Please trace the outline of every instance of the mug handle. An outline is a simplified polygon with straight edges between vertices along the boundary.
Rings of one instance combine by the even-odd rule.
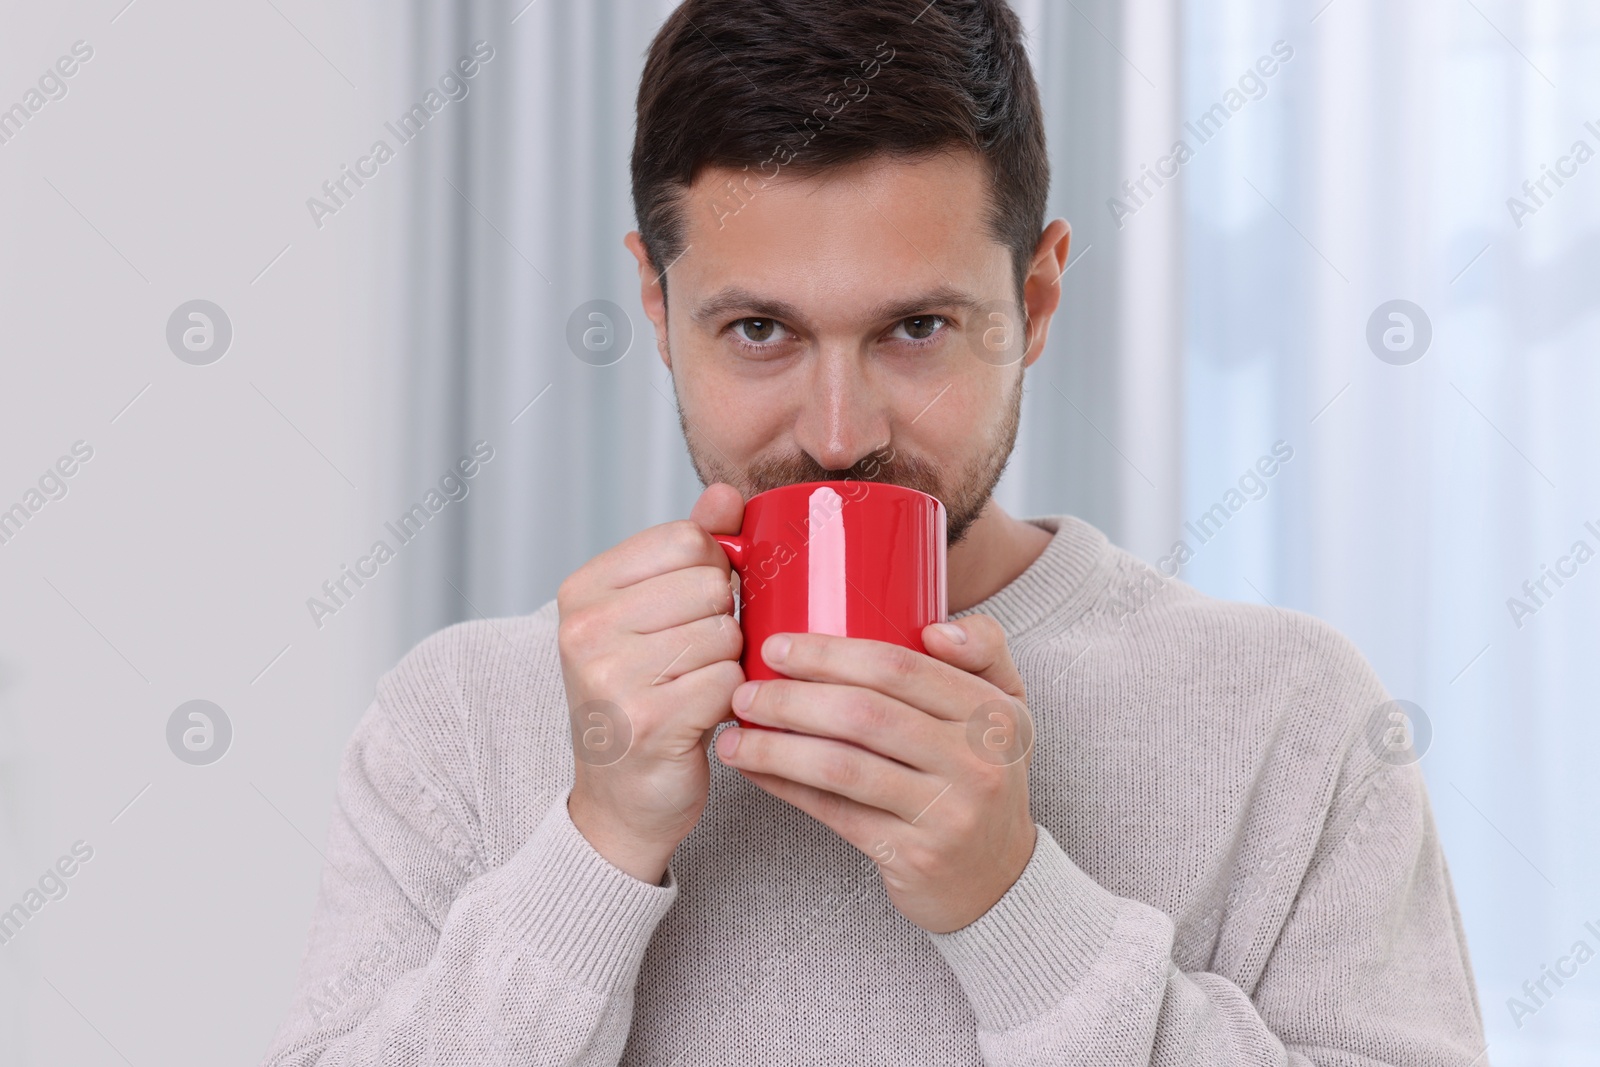
[[[744,562],[746,546],[740,535],[711,534],[712,538],[721,546],[728,557],[731,565],[743,581]]]
[[[712,538],[721,546],[728,557],[733,571],[740,578],[741,589],[744,581],[745,555],[747,546],[741,535],[711,534]],[[775,729],[747,722],[739,718],[736,713],[730,713],[723,721],[737,722],[742,728]],[[735,606],[737,611],[739,598],[735,596]]]
[[[742,591],[745,578],[747,544],[740,535],[711,534],[712,538],[721,546],[728,558],[732,569],[739,581],[739,587]],[[737,613],[741,594],[735,594],[735,612]]]

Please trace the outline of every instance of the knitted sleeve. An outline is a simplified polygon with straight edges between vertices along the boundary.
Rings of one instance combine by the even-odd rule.
[[[1291,683],[1291,700],[1308,716],[1343,722],[1343,742],[1326,750],[1321,764],[1330,787],[1294,858],[1250,904],[1254,911],[1282,917],[1259,932],[1266,962],[1248,988],[1199,966],[1180,967],[1173,957],[1174,921],[1161,910],[1107,890],[1077,866],[1049,831],[1040,825],[1033,857],[1016,883],[989,912],[962,930],[929,936],[962,984],[978,1022],[978,1043],[990,1067],[1030,1065],[1273,1065],[1363,1067],[1376,1064],[1487,1065],[1479,1004],[1451,884],[1419,768],[1379,758],[1365,738],[1365,713],[1383,698],[1382,688],[1359,655],[1342,649]],[[1304,788],[1315,792],[1317,775],[1307,775]]]
[[[662,885],[650,885],[613,866],[591,847],[569,818],[564,790],[522,847],[495,869],[487,869],[460,815],[464,803],[404,733],[416,719],[403,708],[406,726],[398,725],[392,702],[412,698],[390,685],[364,716],[343,756],[321,887],[290,1013],[263,1062],[274,1067],[342,1067],[358,1065],[609,1065],[618,1063],[628,1034],[640,962],[654,930],[678,894],[676,875],[669,868]]]

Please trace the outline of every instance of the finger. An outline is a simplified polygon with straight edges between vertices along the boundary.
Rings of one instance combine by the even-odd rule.
[[[730,615],[719,615],[701,619],[636,639],[628,654],[639,672],[636,677],[644,685],[660,685],[722,660],[738,660],[743,644],[742,633]]]
[[[745,679],[738,661],[720,660],[643,691],[654,705],[669,708],[666,717],[693,731],[687,737],[694,739],[705,737],[706,733],[730,717],[729,693]]]
[[[865,687],[883,693],[935,717],[951,721],[964,720],[981,702],[999,697],[992,689],[966,672],[904,646],[881,641],[808,633],[781,633],[767,638],[759,652],[766,664],[789,678]]]
[[[809,735],[731,727],[717,736],[717,753],[723,762],[738,769],[771,774],[884,811],[910,823],[946,786],[936,778],[850,744]]]
[[[971,615],[926,627],[922,634],[925,647],[931,656],[984,680],[1009,695],[1025,702],[1026,698],[1024,683],[1012,660],[1004,631],[997,621],[987,615]]]
[[[726,572],[716,567],[702,565],[657,575],[611,594],[593,609],[614,629],[636,634],[652,634],[713,616],[731,616],[733,605],[731,582]]]
[[[881,863],[894,858],[896,834],[904,832],[902,822],[884,812],[862,805],[855,801],[774,775],[740,769],[740,774],[759,788],[805,812],[833,830],[843,839]]]
[[[741,529],[744,505],[743,499],[735,488],[725,483],[718,482],[706,487],[691,510],[690,519],[698,524],[708,533],[729,535],[738,533]]]
[[[734,691],[731,707],[740,718],[765,725],[851,743],[921,772],[946,776],[959,767],[959,757],[946,754],[949,744],[962,745],[960,736],[951,734],[951,726],[879,691],[862,687],[786,679],[747,681]]]
[[[564,609],[581,606],[611,591],[629,587],[654,576],[697,566],[714,566],[727,573],[729,569],[726,553],[697,522],[685,519],[650,527],[589,560],[563,583],[561,593]]]

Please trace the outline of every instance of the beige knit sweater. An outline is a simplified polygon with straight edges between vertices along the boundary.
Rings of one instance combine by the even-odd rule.
[[[554,602],[529,616],[459,624],[424,641],[383,679],[344,756],[319,900],[292,1008],[264,1062],[275,1065],[860,1064],[886,1065],[1161,1064],[1486,1065],[1480,1011],[1453,893],[1419,771],[1370,743],[1366,724],[1386,693],[1350,643],[1313,618],[1268,607],[1219,602],[1159,576],[1074,517],[1032,519],[1055,536],[1021,577],[975,608],[1003,624],[1037,724],[1030,787],[1038,844],[1022,876],[989,912],[962,930],[932,936],[902,918],[887,899],[870,858],[712,758],[709,808],[657,886],[610,866],[572,826],[565,802],[574,777],[568,713],[558,662]]]

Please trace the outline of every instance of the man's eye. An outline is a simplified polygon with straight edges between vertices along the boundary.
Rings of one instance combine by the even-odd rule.
[[[732,326],[740,339],[753,344],[769,344],[783,338],[784,328],[774,320],[759,318],[748,318],[736,321]]]
[[[947,325],[947,321],[942,316],[932,315],[922,315],[904,319],[897,323],[895,336],[899,337],[902,330],[906,339],[917,341],[930,339]]]

